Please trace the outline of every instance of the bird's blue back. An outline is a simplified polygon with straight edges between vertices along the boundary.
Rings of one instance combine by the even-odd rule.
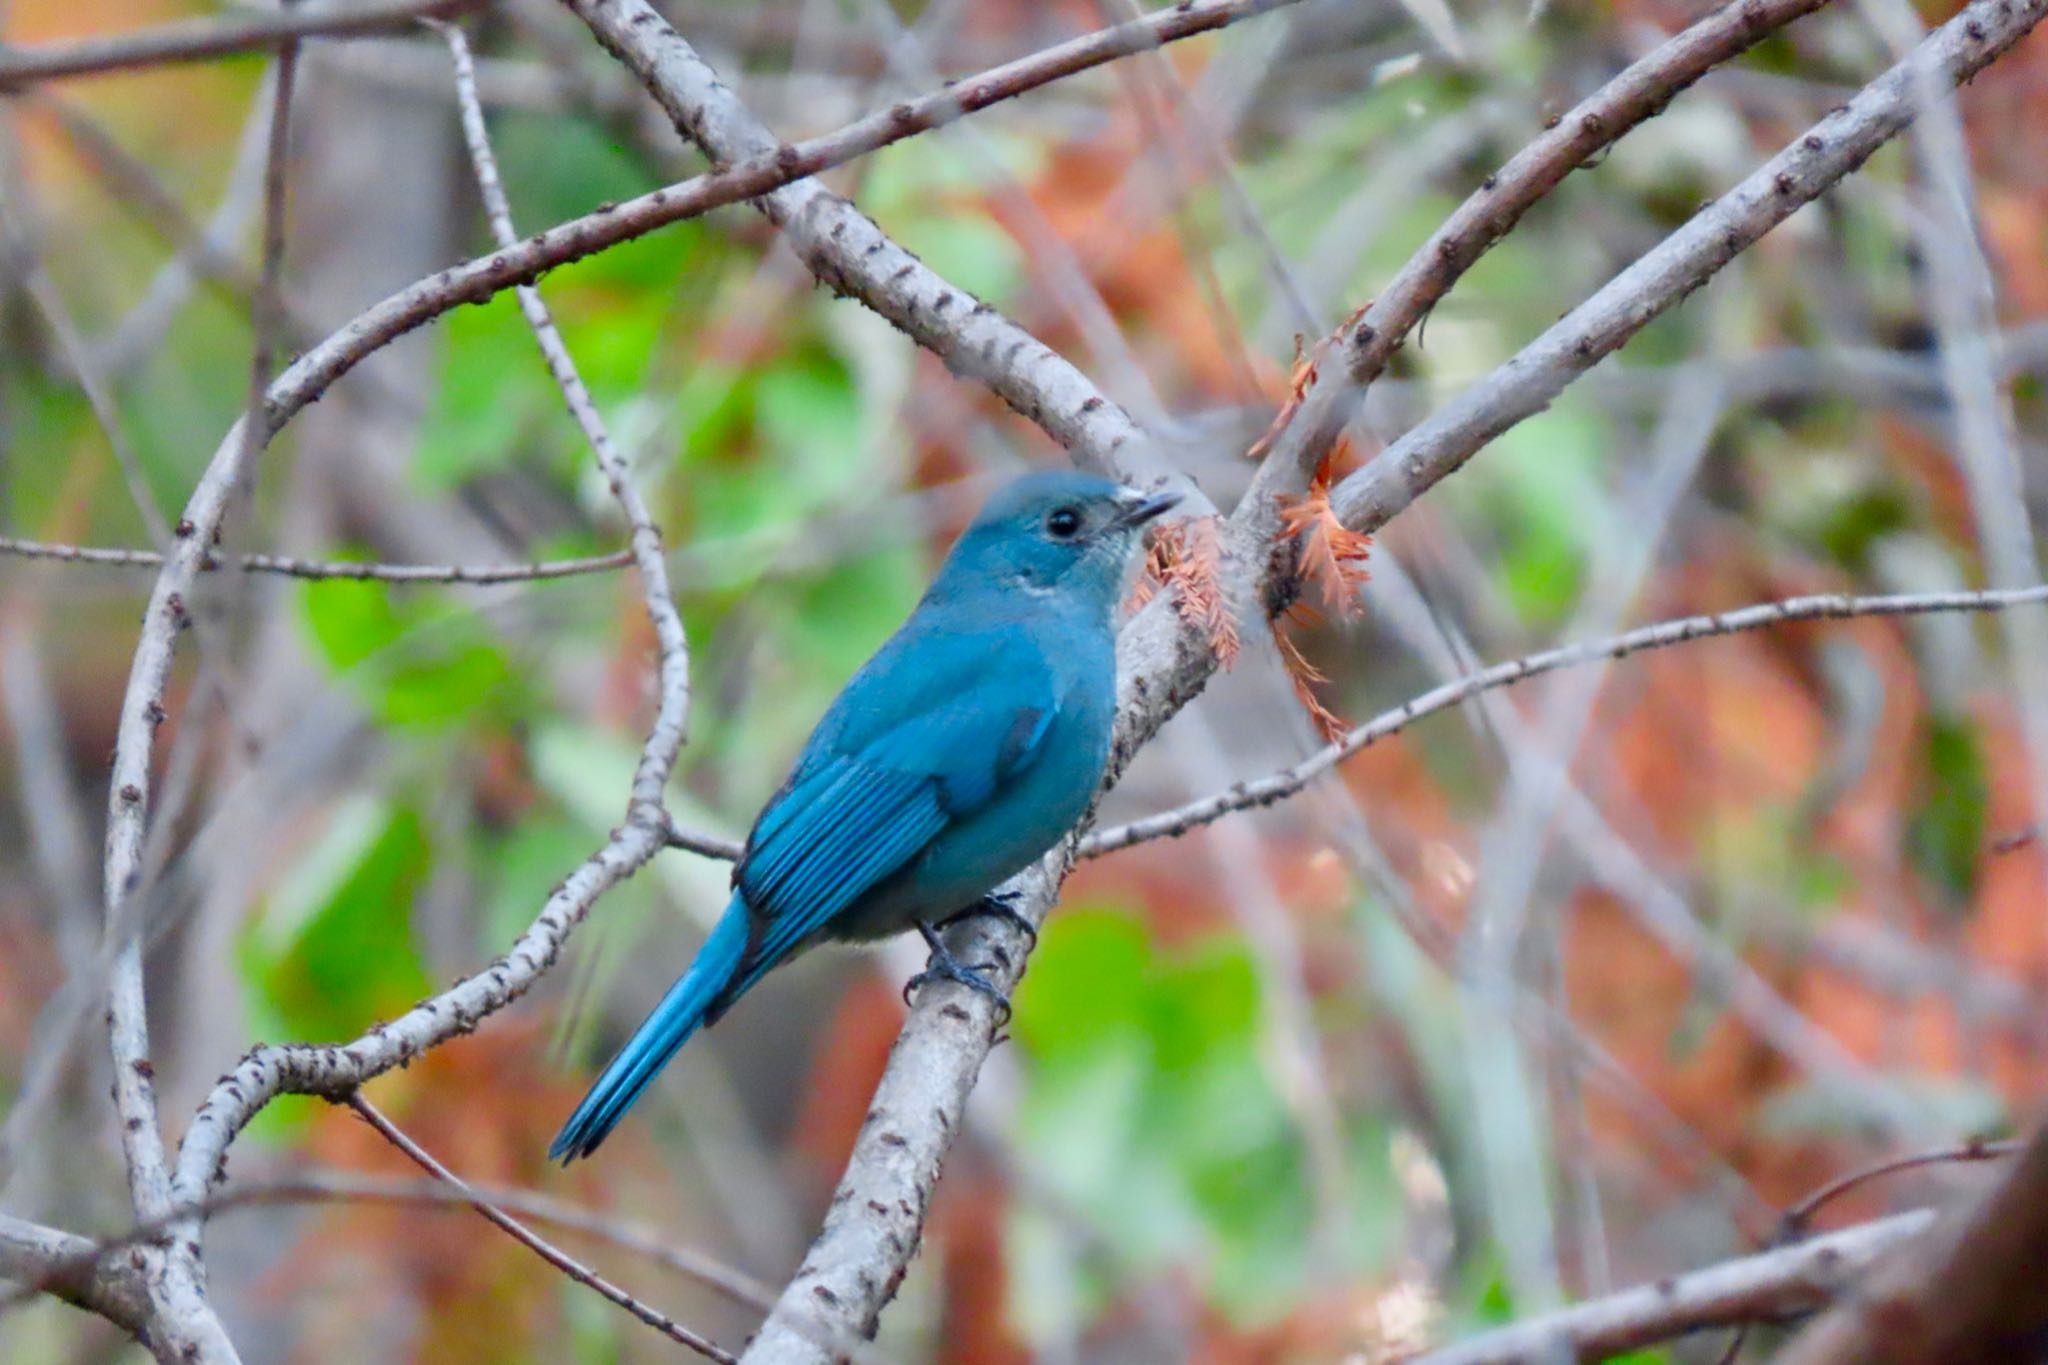
[[[1033,475],[999,492],[961,539],[906,624],[852,678],[820,721],[784,784],[760,814],[734,872],[734,897],[691,967],[617,1056],[557,1137],[550,1154],[567,1160],[589,1154],[696,1027],[715,1020],[774,966],[816,941],[876,939],[963,910],[1048,849],[1084,813],[1107,763],[1115,696],[1115,617],[1136,528],[1116,524],[1134,505],[1131,491],[1092,476],[1064,473]],[[1054,513],[1071,510],[1096,520],[1101,542],[1059,539],[1046,529]]]

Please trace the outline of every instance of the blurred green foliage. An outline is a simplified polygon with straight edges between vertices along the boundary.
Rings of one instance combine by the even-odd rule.
[[[1038,1337],[1102,1307],[1123,1276],[1184,1264],[1195,1247],[1205,1295],[1233,1315],[1255,1320],[1283,1313],[1314,1286],[1384,1257],[1394,1228],[1392,1183],[1384,1159],[1384,1132],[1370,1124],[1352,1133],[1346,1206],[1321,1210],[1320,1222],[1343,1230],[1341,1248],[1318,1247],[1316,1198],[1297,1121],[1274,1088],[1262,1056],[1258,973],[1246,944],[1230,935],[1169,953],[1154,946],[1140,922],[1124,912],[1068,906],[1051,922],[1018,995],[1014,1032],[1032,1064],[1032,1080],[1017,1118],[1019,1158],[1028,1174],[1010,1231],[1017,1262],[1015,1308],[1026,1331]],[[1316,1260],[1335,1249],[1337,1262]]]

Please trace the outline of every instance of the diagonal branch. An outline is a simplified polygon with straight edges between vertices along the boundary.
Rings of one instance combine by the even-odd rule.
[[[1603,152],[1628,131],[1653,116],[1704,74],[1747,50],[1776,30],[1823,7],[1828,0],[1735,0],[1676,35],[1634,63],[1557,120],[1481,184],[1429,237],[1381,292],[1317,348],[1334,362],[1319,365],[1258,481],[1283,477],[1311,453],[1330,448],[1360,411],[1366,387],[1379,377],[1406,339],[1471,266],[1533,206],[1573,172]]]
[[[421,17],[446,17],[473,7],[481,0],[371,0],[363,5],[319,5],[239,16],[185,20],[107,37],[0,49],[0,92],[19,90],[41,81],[207,59],[251,50],[282,49],[304,38],[361,36],[402,30]]]
[[[1076,367],[1006,317],[930,269],[885,234],[850,202],[809,177],[760,195],[756,202],[822,283],[865,304],[945,361],[955,372],[982,384],[1065,447],[1083,466],[1142,479],[1178,478],[1178,471],[1146,441],[1125,410],[1106,399]],[[817,171],[798,149],[785,148],[775,134],[739,101],[695,51],[645,0],[563,0],[601,42],[638,76],[683,132],[719,165],[775,163]],[[1094,65],[1275,7],[1282,0],[1193,1],[1061,46]],[[967,81],[864,121],[918,129],[989,103],[982,84]]]
[[[1374,531],[1499,434],[1546,407],[1561,391],[1654,319],[1680,302],[1760,237],[1859,167],[1872,153],[1911,124],[1918,110],[1916,67],[1947,89],[1963,84],[2029,32],[2048,12],[2048,0],[1982,0],[1968,6],[1897,64],[1659,244],[1523,350],[1339,485],[1332,500],[1344,523],[1359,531]]]
[[[2048,1325],[2048,1298],[2040,1291],[2040,1267],[2048,1262],[2048,1126],[2035,1131],[2010,1169],[1966,1207],[1951,1213],[1893,1252],[1863,1283],[1778,1357],[1782,1365],[1936,1365],[1967,1360],[1983,1365],[2037,1361]]]
[[[1790,1246],[1638,1286],[1526,1320],[1410,1359],[1412,1365],[1519,1365],[1532,1361],[1597,1361],[1708,1329],[1776,1319],[1821,1308],[1858,1282],[1886,1252],[1911,1241],[1935,1221],[1932,1210],[1918,1210],[1873,1221]]]
[[[392,1123],[359,1092],[347,1102],[374,1130],[430,1175],[465,1196],[479,1214],[575,1282],[593,1290],[665,1336],[720,1365],[734,1365],[736,1358],[707,1338],[626,1291],[552,1244],[514,1217],[475,1192],[453,1172]],[[457,47],[457,61],[466,64],[469,58],[466,49]],[[460,42],[460,35],[450,30],[451,48]]]
[[[822,1361],[814,1342],[835,1326],[871,1333],[915,1251],[937,1174],[995,1033],[995,1010],[978,994],[941,988],[924,991],[900,1036],[818,1240],[745,1358],[752,1361]],[[1758,207],[1745,185],[1700,215],[1673,240],[1682,244],[1706,236],[1720,247],[1699,260],[1668,242],[1650,257],[1658,268],[1628,272],[1593,302],[1612,314],[1569,379],[1699,285],[1765,229],[1848,173],[1912,116],[1894,73],[1873,85],[1829,125],[1816,152],[1804,142],[1763,171],[1771,199]],[[1270,549],[1285,500],[1321,462],[1349,419],[1333,389],[1327,412],[1298,415],[1230,523],[1225,563],[1268,613],[1283,608],[1293,592],[1289,576],[1273,574]],[[1170,603],[1158,599],[1131,623],[1120,642],[1119,724],[1112,752],[1112,776],[1162,721],[1197,693],[1216,664],[1206,645],[1176,625]],[[1978,0],[1930,39],[1924,50],[1944,80],[1958,82],[1988,63],[2038,22],[2047,0]],[[611,35],[652,85],[677,72],[699,83],[664,100],[674,115],[730,120],[732,97],[658,18]],[[1072,841],[1011,883],[1029,920],[1042,921],[1072,858]],[[979,924],[964,950],[995,962],[998,985],[1013,985],[1025,948],[1021,934],[1006,926]],[[1407,501],[1455,470],[1471,451],[1417,467],[1404,486]],[[1355,529],[1372,529],[1398,508],[1374,506],[1346,518]],[[1678,89],[1674,86],[1627,106],[1647,118]],[[1703,71],[1680,64],[1672,78],[1682,85]],[[605,6],[612,18],[637,8],[627,0]],[[1513,368],[1501,383],[1511,389],[1521,370]],[[1621,131],[1601,129],[1601,146]],[[1559,325],[1570,328],[1591,303]],[[1392,463],[1383,455],[1366,473]],[[1671,268],[1673,254],[1691,267]],[[1528,413],[1519,409],[1499,429]]]
[[[1511,660],[1440,685],[1387,711],[1300,762],[1256,781],[1236,784],[1227,791],[1090,835],[1080,844],[1079,857],[1098,856],[1161,837],[1177,837],[1233,812],[1269,806],[1294,794],[1344,761],[1424,718],[1459,705],[1484,692],[1513,685],[1558,669],[1627,657],[1643,651],[1803,621],[1966,612],[1994,612],[2048,601],[2048,585],[2020,589],[1859,597],[1839,595],[1806,596],[1659,622],[1606,638],[1570,644]]]

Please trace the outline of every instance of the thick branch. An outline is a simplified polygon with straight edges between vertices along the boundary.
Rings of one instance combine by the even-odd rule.
[[[19,89],[41,81],[175,63],[197,61],[251,50],[280,49],[303,38],[356,36],[405,30],[420,18],[449,16],[473,7],[479,0],[371,0],[363,5],[306,7],[218,19],[180,21],[113,36],[42,45],[0,48],[0,92]]]
[[[145,1333],[150,1308],[138,1271],[126,1264],[97,1261],[95,1244],[82,1237],[0,1214],[0,1280],[13,1280],[27,1291],[49,1293],[75,1306],[100,1315],[139,1337]]]
[[[899,1039],[818,1240],[745,1358],[750,1361],[823,1361],[816,1343],[834,1328],[871,1332],[918,1245],[925,1207],[994,1031],[995,1011],[976,993],[941,986],[925,990]],[[1120,771],[1136,747],[1198,691],[1216,664],[1207,647],[1176,621],[1171,603],[1161,598],[1131,623],[1120,642],[1119,721],[1111,772]],[[1285,604],[1292,585],[1269,574],[1270,531],[1287,491],[1319,463],[1344,423],[1297,419],[1228,528],[1225,570],[1269,611]],[[1809,198],[1854,169],[1882,137],[1898,131],[1910,111],[1893,106],[1888,78],[1831,124],[1820,151],[1790,176],[1785,198]],[[1960,79],[1989,61],[2038,20],[2043,0],[1979,0],[1929,42],[1946,79]],[[1603,302],[1622,304],[1608,350],[1648,322],[1685,291],[1660,275],[1629,273],[1624,291],[1603,291]],[[998,962],[997,984],[1013,985],[1024,949],[1021,935],[1006,926],[981,923],[955,949]],[[1011,884],[1027,917],[1042,920],[1073,854],[1069,843]],[[1423,466],[1408,487],[1409,499],[1456,469],[1460,459]],[[1733,257],[1732,248],[1705,261],[1695,285]],[[673,56],[680,39],[662,37],[673,62],[702,69],[693,56]],[[1664,102],[1650,98],[1630,105],[1646,117]],[[712,103],[731,103],[730,94],[714,84]],[[1699,73],[1680,66],[1679,84]],[[1713,229],[1729,230],[1710,212]],[[642,64],[658,78],[661,64]]]
[[[1885,1252],[1909,1242],[1935,1222],[1932,1211],[1920,1209],[1818,1237],[1806,1242],[1643,1285],[1537,1317],[1413,1358],[1412,1365],[1520,1365],[1533,1361],[1595,1361],[1707,1329],[1767,1321],[1825,1306],[1864,1275]]]

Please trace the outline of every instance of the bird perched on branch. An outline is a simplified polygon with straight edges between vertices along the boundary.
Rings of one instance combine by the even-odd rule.
[[[991,890],[1047,851],[1084,814],[1106,768],[1114,714],[1116,616],[1144,526],[1179,501],[1176,493],[1149,494],[1076,471],[1026,475],[995,493],[958,541],[907,622],[849,682],[815,729],[786,781],[758,817],[734,870],[732,900],[691,965],[612,1061],[555,1138],[549,1156],[568,1162],[592,1154],[661,1069],[700,1026],[714,1022],[771,969],[814,942],[875,940],[915,927],[931,948],[930,964],[905,991],[929,979],[950,979],[1006,1001],[978,967],[958,962],[939,937],[946,924],[978,913],[1004,916],[1031,927]]]

